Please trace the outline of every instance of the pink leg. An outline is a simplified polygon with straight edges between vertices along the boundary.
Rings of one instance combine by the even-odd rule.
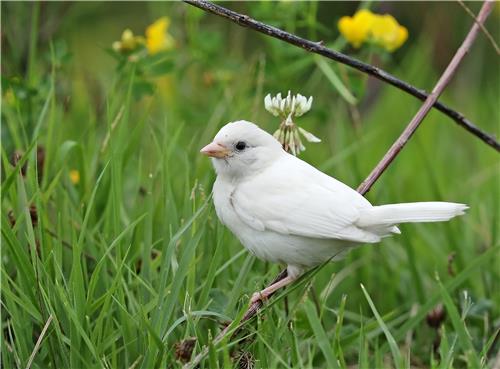
[[[250,298],[250,303],[252,304],[260,300],[263,301],[267,299],[270,295],[281,288],[286,286],[296,280],[296,277],[292,277],[288,276],[283,279],[267,287],[261,291],[259,292],[254,293],[251,299]]]

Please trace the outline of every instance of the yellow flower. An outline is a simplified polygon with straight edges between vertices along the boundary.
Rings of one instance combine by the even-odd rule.
[[[359,48],[363,42],[370,41],[382,47],[391,52],[400,47],[408,39],[408,30],[404,27],[400,25],[394,17],[388,14],[382,15],[375,14],[365,9],[363,9],[356,12],[353,17],[345,16],[340,19],[338,23],[338,28],[341,33],[354,47]]]
[[[144,38],[140,36],[134,36],[133,32],[129,29],[125,29],[122,34],[121,41],[115,41],[112,45],[113,49],[118,52],[126,52],[135,50],[139,45],[144,42]]]
[[[173,38],[167,31],[169,27],[170,23],[170,19],[167,17],[162,17],[154,22],[154,23],[147,27],[146,32],[146,45],[148,50],[150,54],[155,54],[161,51],[166,50],[173,49],[175,42]]]
[[[78,170],[70,170],[69,175],[70,180],[72,183],[76,185],[77,184],[80,182],[80,174]]]
[[[372,25],[371,33],[373,37],[373,41],[377,44],[383,47],[388,51],[391,52],[398,48],[405,42],[408,37],[408,32],[406,28],[400,25],[393,16],[387,14],[385,15],[376,17]]]
[[[345,16],[340,19],[338,23],[338,28],[341,33],[354,47],[359,48],[364,41],[368,38],[371,27],[374,20],[375,15],[368,10],[364,9],[357,11],[353,17]]]

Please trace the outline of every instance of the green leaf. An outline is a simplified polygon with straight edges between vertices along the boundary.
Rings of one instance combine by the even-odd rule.
[[[353,105],[357,105],[357,99],[353,96],[349,90],[343,83],[337,75],[331,66],[325,61],[323,57],[315,56],[315,60],[316,64],[333,86],[339,93],[349,104]]]
[[[140,100],[141,98],[145,96],[150,96],[154,94],[155,88],[154,84],[145,80],[135,80],[132,87],[133,95],[136,100]]]
[[[174,69],[175,65],[174,61],[170,59],[164,59],[153,64],[149,65],[147,69],[146,70],[146,74],[150,77],[156,77],[164,75],[169,73]]]
[[[384,333],[389,344],[392,354],[395,366],[400,368],[404,367],[404,362],[401,353],[397,344],[394,338],[390,332],[388,328],[378,312],[373,302],[365,288],[362,283],[361,285],[362,290],[369,304],[371,309]]]
[[[1,190],[2,194],[5,194],[12,184],[17,174],[20,174],[20,170],[24,164],[25,164],[28,159],[31,152],[35,146],[37,142],[38,141],[34,140],[32,142],[26,151],[16,165],[14,169],[10,173],[7,178],[2,184]]]
[[[316,341],[322,352],[328,364],[328,368],[341,368],[335,356],[335,351],[331,344],[318,316],[314,304],[309,300],[307,300],[304,305],[304,309],[314,334]]]

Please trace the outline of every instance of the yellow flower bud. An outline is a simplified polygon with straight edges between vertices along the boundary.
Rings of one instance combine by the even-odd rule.
[[[121,41],[121,48],[125,50],[134,50],[136,46],[137,43],[132,31],[129,29],[125,29],[122,34]]]
[[[167,17],[162,17],[146,28],[146,45],[148,50],[150,54],[155,54],[161,51],[166,50],[173,49],[175,42],[173,38],[167,31],[169,27],[170,23],[170,19]]]
[[[118,52],[122,50],[122,43],[119,41],[114,41],[112,45],[112,47],[114,51]]]
[[[79,183],[80,181],[80,174],[78,170],[70,170],[69,175],[70,181],[75,185]]]
[[[130,29],[125,29],[122,34],[120,41],[113,42],[112,47],[114,51],[119,52],[134,52],[139,45],[144,43],[144,38],[140,36],[135,36]]]

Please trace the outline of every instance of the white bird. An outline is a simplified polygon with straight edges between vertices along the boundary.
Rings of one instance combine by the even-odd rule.
[[[213,189],[213,199],[217,215],[221,222],[230,229],[243,245],[260,259],[287,265],[287,277],[253,295],[251,301],[263,300],[278,289],[291,283],[305,271],[364,243],[377,243],[384,237],[400,232],[396,225],[402,223],[446,221],[458,215],[462,215],[468,207],[463,204],[444,202],[428,202],[406,203],[374,206],[360,194],[343,183],[327,175],[300,159],[284,151],[280,143],[271,135],[250,122],[241,120],[227,124],[216,135],[213,142],[201,149],[201,153],[211,157],[217,176]]]

